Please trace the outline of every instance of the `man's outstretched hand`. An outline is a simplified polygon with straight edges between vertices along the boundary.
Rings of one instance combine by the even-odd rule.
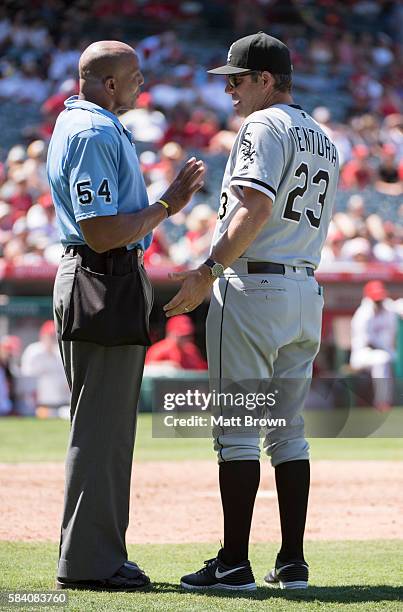
[[[170,279],[183,281],[181,288],[177,293],[163,308],[167,317],[170,317],[181,314],[191,312],[200,305],[208,294],[215,280],[212,276],[210,270],[206,265],[202,264],[199,268],[189,271],[169,274]]]
[[[184,164],[178,174],[161,197],[161,199],[169,204],[170,210],[170,214],[174,214],[183,209],[191,199],[193,195],[204,185],[203,178],[205,174],[205,167],[202,160],[197,161],[195,157],[192,157]]]

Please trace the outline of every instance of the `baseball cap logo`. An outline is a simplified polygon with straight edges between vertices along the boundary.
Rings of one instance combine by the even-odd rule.
[[[232,49],[233,45],[232,44],[228,52],[227,59],[227,63],[230,63],[232,55]]]

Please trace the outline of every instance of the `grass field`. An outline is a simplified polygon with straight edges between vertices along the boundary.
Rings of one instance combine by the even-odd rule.
[[[63,461],[67,444],[69,427],[68,422],[60,420],[42,420],[26,418],[2,418],[0,422],[0,462],[14,462]],[[197,438],[190,439],[178,438],[174,440],[152,437],[151,414],[140,414],[135,451],[135,461],[159,460],[163,461],[188,459],[201,460],[215,460],[211,439]],[[310,440],[313,459],[344,460],[360,459],[365,460],[403,460],[403,444],[400,438],[315,438]]]
[[[70,592],[68,610],[81,612],[98,611],[119,612],[123,611],[204,612],[215,610],[236,612],[253,611],[298,612],[318,610],[362,612],[384,610],[388,612],[397,612],[402,610],[403,589],[401,583],[402,545],[391,541],[374,541],[370,542],[308,543],[306,548],[311,567],[312,585],[308,590],[291,593],[264,586],[262,578],[272,562],[276,551],[273,544],[252,545],[250,557],[259,589],[253,594],[232,595],[225,592],[205,594],[183,593],[177,584],[181,574],[198,569],[204,560],[215,554],[218,545],[151,545],[130,547],[131,558],[138,560],[153,580],[154,586],[149,592],[121,594],[80,592]],[[47,590],[53,588],[54,572],[57,555],[57,545],[41,543],[4,543],[0,544],[0,589]]]
[[[290,593],[264,586],[263,576],[271,566],[276,554],[276,545],[272,543],[252,545],[250,556],[258,585],[257,593],[236,595],[225,593],[195,594],[182,592],[178,586],[180,575],[200,568],[204,559],[215,556],[219,543],[168,545],[138,545],[129,547],[130,558],[139,562],[153,580],[154,588],[148,592],[125,594],[71,592],[67,610],[80,612],[157,611],[169,612],[184,611],[189,612],[232,611],[299,612],[315,610],[359,612],[397,612],[403,610],[403,594],[401,569],[403,565],[403,541],[376,541],[306,542],[306,552],[311,568],[311,588],[307,591]],[[68,437],[69,424],[63,420],[0,419],[0,462],[30,462],[63,461]],[[57,557],[57,544],[41,542],[0,542],[0,590],[13,590],[36,591],[53,589]],[[215,460],[210,439],[179,439],[173,440],[152,438],[151,415],[140,415],[134,461],[197,459],[202,460]],[[345,460],[403,460],[402,440],[373,438],[348,439],[312,439],[312,459]],[[35,609],[27,607],[8,607],[0,605],[0,610]],[[161,520],[164,520],[164,511],[161,507]]]

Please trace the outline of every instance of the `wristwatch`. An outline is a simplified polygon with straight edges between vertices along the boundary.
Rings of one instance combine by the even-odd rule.
[[[202,262],[210,268],[211,276],[214,278],[218,278],[222,277],[224,273],[224,269],[225,269],[223,265],[215,261],[211,258],[206,259],[208,260]]]

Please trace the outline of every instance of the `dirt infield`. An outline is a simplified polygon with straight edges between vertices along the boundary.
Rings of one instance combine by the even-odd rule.
[[[403,539],[403,534],[399,526],[403,484],[403,462],[383,461],[317,461],[312,463],[312,485],[306,538],[312,540]],[[221,506],[218,494],[218,471],[215,463],[206,461],[195,462],[183,461],[179,462],[145,462],[135,465],[132,482],[131,517],[128,538],[129,543],[170,543],[218,541],[222,536]],[[59,463],[40,463],[36,464],[0,464],[0,540],[58,540],[63,498],[63,465]],[[273,471],[265,462],[262,466],[262,480],[256,504],[251,539],[255,542],[279,540],[279,523]]]

